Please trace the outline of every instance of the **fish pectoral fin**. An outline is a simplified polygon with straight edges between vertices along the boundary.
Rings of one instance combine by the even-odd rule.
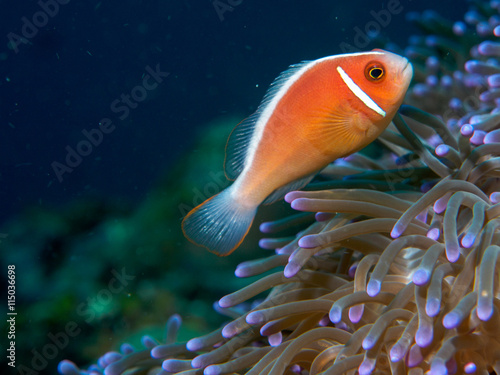
[[[316,172],[298,180],[293,181],[277,189],[270,194],[263,202],[264,206],[275,202],[281,199],[288,193],[295,190],[299,190],[308,184],[314,177],[318,172],[317,170]]]
[[[362,116],[357,112],[350,109],[348,105],[341,105],[334,110],[330,109],[324,109],[314,117],[308,131],[308,136],[311,143],[324,152],[327,152],[337,145],[343,149],[349,149],[362,137],[365,132],[361,130],[364,120]]]

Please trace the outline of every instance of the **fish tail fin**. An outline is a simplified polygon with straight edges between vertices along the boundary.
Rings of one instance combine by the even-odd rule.
[[[257,207],[245,207],[240,204],[231,196],[229,188],[207,200],[190,211],[185,217],[182,222],[182,229],[186,238],[195,244],[206,248],[219,256],[226,256],[230,254],[240,245],[247,234],[253,221]]]

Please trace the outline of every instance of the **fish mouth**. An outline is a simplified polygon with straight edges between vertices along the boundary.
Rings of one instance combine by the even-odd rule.
[[[406,63],[402,70],[403,73],[408,67],[408,66],[412,66],[411,65],[408,59],[404,59],[406,60]]]
[[[403,77],[409,76],[410,80],[413,75],[413,69],[412,65],[408,59],[404,59],[406,60],[406,63],[402,69],[400,75]]]

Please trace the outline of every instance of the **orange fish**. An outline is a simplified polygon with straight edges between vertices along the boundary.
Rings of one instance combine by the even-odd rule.
[[[284,197],[285,193],[302,188],[323,168],[336,159],[347,156],[363,148],[376,139],[390,123],[403,100],[412,78],[413,68],[406,58],[383,50],[376,49],[368,52],[330,56],[292,66],[275,80],[255,113],[235,127],[229,138],[226,146],[225,173],[234,183],[223,191],[196,207],[187,214],[182,223],[183,232],[191,242],[203,246],[220,256],[228,255],[240,245],[249,230],[259,205],[273,202]]]

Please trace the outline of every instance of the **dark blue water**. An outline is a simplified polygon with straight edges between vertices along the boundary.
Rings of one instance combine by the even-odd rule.
[[[299,1],[198,0],[184,1],[153,0],[67,1],[44,1],[2,1],[0,31],[0,195],[2,220],[30,205],[60,204],[85,195],[120,198],[132,202],[141,200],[158,178],[168,172],[190,148],[195,130],[222,114],[249,115],[259,103],[269,83],[290,64],[342,52],[346,44],[368,50],[358,33],[379,15],[380,32],[403,46],[414,29],[405,22],[405,13],[433,8],[451,19],[461,19],[467,2],[443,1],[436,5],[435,1]],[[164,72],[158,77],[144,81],[150,69]],[[390,19],[386,17],[388,9],[392,11]]]

